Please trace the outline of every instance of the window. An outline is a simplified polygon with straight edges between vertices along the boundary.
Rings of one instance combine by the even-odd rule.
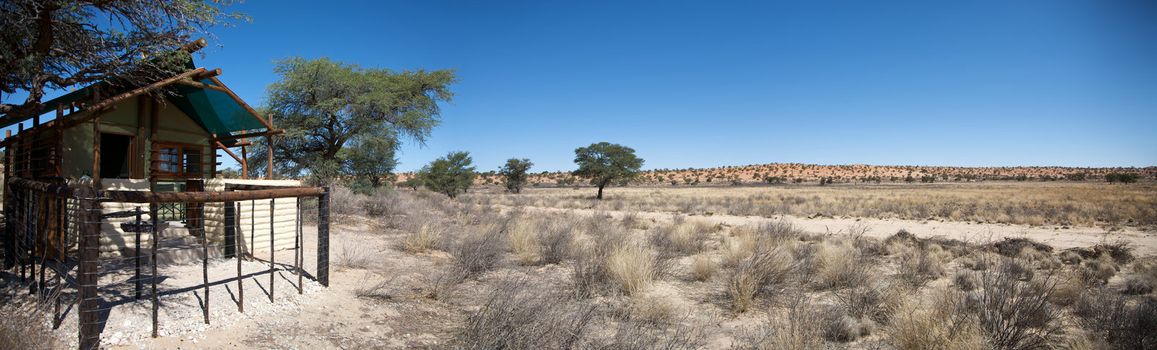
[[[201,147],[191,145],[169,144],[162,144],[158,143],[155,147],[155,175],[159,177],[182,178],[195,178],[203,176],[203,160]]]
[[[131,156],[136,153],[132,151],[133,137],[119,134],[102,133],[100,136],[100,178],[130,178],[130,170]]]

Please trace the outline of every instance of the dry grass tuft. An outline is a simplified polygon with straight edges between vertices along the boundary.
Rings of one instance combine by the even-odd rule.
[[[1148,349],[1157,343],[1157,332],[1152,331],[1157,323],[1157,299],[1131,297],[1117,294],[1102,288],[1087,290],[1073,306],[1073,314],[1079,319],[1079,323],[1099,341],[1107,343],[1107,348],[1126,349]]]
[[[735,312],[744,312],[750,309],[753,305],[755,297],[763,293],[768,286],[784,282],[795,270],[797,265],[788,249],[782,246],[771,247],[764,245],[759,247],[751,254],[731,269],[725,281],[725,293]]]
[[[649,236],[650,243],[665,254],[685,256],[698,253],[702,251],[706,243],[711,237],[712,226],[700,221],[694,221],[678,224],[665,225],[656,227]]]
[[[464,325],[454,335],[451,348],[460,349],[556,349],[581,348],[585,340],[588,328],[594,316],[594,308],[590,303],[570,302],[566,296],[545,293],[540,290],[527,288],[525,281],[508,280],[501,283],[490,293],[485,302],[477,311],[469,315]]]
[[[423,225],[416,231],[406,234],[402,242],[402,250],[411,253],[424,253],[436,249],[442,242],[442,233],[440,227],[428,223]]]
[[[335,265],[342,268],[363,269],[369,268],[373,262],[370,249],[361,244],[355,244],[348,242],[342,242],[333,261]]]
[[[930,300],[922,300],[918,298],[911,298],[901,305],[895,314],[888,329],[891,345],[901,350],[934,349],[968,350],[975,349],[989,349],[990,347],[986,342],[980,325],[975,318],[969,317],[961,311],[965,306],[964,300],[959,294],[948,291],[938,291],[930,294]]]
[[[704,281],[708,280],[715,275],[719,268],[719,264],[709,256],[701,254],[693,257],[691,264],[691,278],[695,281]]]
[[[649,287],[656,276],[656,256],[650,248],[639,244],[628,244],[615,249],[607,259],[607,270],[613,280],[626,295],[637,295]]]
[[[806,299],[805,295],[790,297],[786,307],[781,313],[776,310],[769,310],[766,316],[766,321],[762,323],[750,334],[744,339],[744,343],[752,349],[783,349],[798,350],[819,349],[824,347],[825,319],[824,314],[828,309],[822,310]]]
[[[542,224],[541,221],[527,218],[521,216],[511,220],[508,226],[507,235],[511,250],[521,265],[536,265],[541,259],[539,236]]]
[[[452,249],[453,263],[462,271],[466,278],[472,278],[491,270],[497,266],[506,250],[506,244],[503,240],[505,236],[502,231],[504,225],[496,223],[489,223],[476,228],[464,235],[455,245]]]
[[[945,273],[941,261],[934,255],[929,253],[926,249],[912,248],[900,254],[898,268],[899,272],[898,277],[904,281],[915,287],[923,286],[927,282],[940,278]]]
[[[819,244],[815,254],[815,260],[818,265],[814,275],[815,280],[818,286],[824,289],[845,288],[857,286],[866,282],[868,278],[867,273],[870,265],[862,259],[858,249],[845,242],[833,242],[829,240]]]

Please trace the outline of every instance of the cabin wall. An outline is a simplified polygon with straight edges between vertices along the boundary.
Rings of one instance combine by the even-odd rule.
[[[205,159],[204,170],[204,177],[210,177],[210,162],[214,162],[215,149],[209,147],[210,135],[190,117],[171,104],[162,103],[155,105],[157,122],[155,134],[152,134],[153,107],[151,97],[135,97],[118,103],[113,110],[100,116],[101,133],[114,133],[134,136],[136,148],[135,160],[138,167],[142,167],[142,178],[149,178],[152,142],[169,142],[200,146]],[[86,176],[92,176],[93,160],[93,126],[91,121],[66,129],[64,133],[64,153],[62,171],[64,177],[77,179]]]
[[[237,202],[239,222],[238,232],[242,240],[241,251],[258,253],[269,251],[271,245],[270,230],[271,217],[273,222],[273,247],[277,250],[293,249],[296,235],[297,198],[278,198],[274,204],[272,216],[270,210],[270,200],[261,200]],[[212,241],[223,245],[224,235],[224,203],[207,203],[205,209],[206,232]],[[241,184],[290,187],[301,186],[300,180],[253,180],[231,179],[213,179],[206,182],[206,191],[223,191],[226,184]]]

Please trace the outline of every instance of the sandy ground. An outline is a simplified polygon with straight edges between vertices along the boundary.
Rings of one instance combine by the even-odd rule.
[[[334,223],[331,251],[331,287],[325,288],[306,278],[302,295],[296,292],[296,274],[284,265],[277,270],[274,302],[268,301],[269,274],[267,261],[244,261],[246,312],[238,312],[236,280],[212,286],[210,290],[210,325],[203,322],[200,264],[164,268],[162,275],[169,276],[161,286],[160,338],[151,338],[149,300],[136,301],[107,297],[105,301],[113,304],[102,337],[103,347],[115,349],[209,349],[254,348],[294,349],[427,348],[440,346],[450,337],[467,312],[476,308],[484,294],[484,286],[499,276],[489,276],[461,285],[456,297],[443,302],[424,298],[420,289],[433,267],[448,260],[446,253],[406,254],[396,248],[403,232],[375,227],[371,221],[346,219]],[[939,236],[979,243],[1009,237],[1024,237],[1043,242],[1059,249],[1090,246],[1107,241],[1127,240],[1141,257],[1157,255],[1157,233],[1132,229],[1109,232],[1094,228],[1032,227],[1015,225],[852,218],[755,217],[719,215],[706,216],[698,215],[685,218],[730,226],[753,225],[784,219],[813,234],[846,234],[851,226],[867,227],[867,236],[884,238],[902,229],[923,237]],[[754,316],[728,317],[724,308],[704,301],[713,299],[711,286],[702,282],[677,283],[661,281],[651,293],[701,311],[688,315],[688,322],[717,325],[716,334],[703,334],[709,348],[728,348],[735,340],[733,334],[755,321]],[[619,218],[630,214],[657,223],[671,221],[675,213],[608,211],[523,207],[527,212],[570,212],[582,215],[608,215]],[[210,281],[236,278],[236,260],[222,259],[210,263]],[[554,265],[513,270],[539,279],[567,277],[570,269]],[[75,348],[76,320],[74,311],[55,333],[66,348]],[[311,277],[315,272],[316,227],[306,227],[306,273]],[[127,274],[104,276],[101,283],[120,283],[109,288],[127,288]],[[292,251],[281,251],[275,260],[293,263]],[[678,264],[689,265],[689,257]]]
[[[1129,228],[1118,229],[1111,232],[1102,228],[1086,227],[1034,226],[1007,224],[987,224],[947,221],[923,221],[896,219],[853,218],[839,217],[821,217],[807,218],[784,215],[770,218],[758,216],[704,215],[691,215],[687,219],[732,226],[755,225],[783,220],[791,223],[807,232],[815,234],[847,234],[852,227],[860,225],[868,229],[864,236],[882,238],[890,236],[902,229],[922,238],[941,237],[973,243],[981,243],[1009,238],[1028,238],[1061,249],[1092,246],[1101,243],[1123,240],[1129,242],[1139,256],[1157,256],[1157,231]],[[586,209],[567,209],[523,206],[528,211],[569,212],[590,215],[602,214],[620,218],[629,214],[655,222],[669,220],[680,213],[640,212]],[[507,211],[513,207],[504,207]]]

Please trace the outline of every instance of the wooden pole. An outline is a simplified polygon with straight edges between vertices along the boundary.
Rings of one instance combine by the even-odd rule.
[[[273,145],[274,147],[273,140],[273,136],[267,136],[267,145],[268,143],[267,150],[268,150],[267,163],[268,168],[267,171],[267,179],[273,180],[274,168],[274,158]]]
[[[135,208],[135,253],[134,255],[135,259],[135,300],[140,300],[142,292],[141,271],[141,238],[142,212],[139,206]]]
[[[239,232],[235,232],[234,237],[235,241],[235,256],[237,272],[238,302],[238,311],[244,314],[244,293],[242,269],[242,234]],[[225,205],[233,207],[233,215],[232,220],[227,220],[227,225],[233,225],[235,231],[239,226],[239,217],[237,216],[240,211],[240,203],[228,202]]]
[[[99,202],[95,199],[96,193],[95,188],[83,188],[79,196],[81,221],[78,226],[81,231],[79,242],[79,261],[77,270],[78,290],[78,340],[80,349],[98,349],[100,342],[100,321],[98,295],[97,296],[99,244],[101,219]]]
[[[302,251],[302,215],[303,211],[301,205],[302,201],[302,197],[296,197],[295,232],[295,247],[294,251],[295,259],[295,270],[297,274],[297,288],[300,296],[303,292],[303,279],[302,262],[303,258]]]
[[[329,286],[329,220],[330,216],[329,209],[330,191],[329,187],[325,187],[323,193],[318,198],[318,216],[319,214],[318,229],[317,258],[317,278],[319,283],[327,287]]]
[[[202,243],[203,277],[204,297],[204,320],[205,324],[210,324],[209,312],[210,302],[208,272],[207,272],[209,256],[208,249],[208,238],[204,223],[204,205],[200,205],[197,209],[199,213],[196,225],[196,229],[200,231]]]
[[[269,292],[270,301],[274,302],[275,266],[275,233],[274,229],[275,217],[275,204],[276,198],[270,199],[270,203],[269,207],[270,211],[270,221],[269,225],[270,243],[270,281]]]
[[[157,268],[157,256],[158,242],[160,238],[158,234],[158,227],[159,223],[158,216],[158,204],[154,203],[150,203],[150,218],[152,223],[151,232],[151,274],[151,296],[152,308],[151,312],[152,330],[152,338],[158,337],[158,318],[159,302],[157,292],[158,269]]]
[[[242,179],[248,179],[249,171],[247,153],[247,147],[243,145],[241,148],[241,159],[240,163],[242,170]]]

